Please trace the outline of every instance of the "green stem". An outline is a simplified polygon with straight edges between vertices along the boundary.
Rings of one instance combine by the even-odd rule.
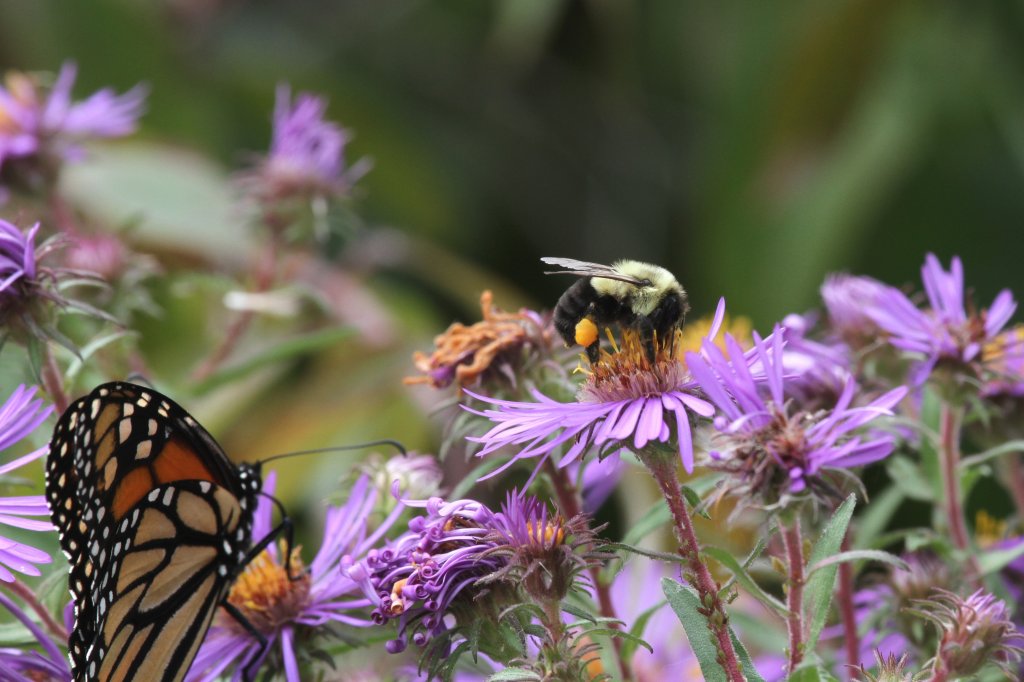
[[[688,578],[696,589],[701,603],[706,606],[699,611],[707,619],[710,632],[715,640],[718,651],[718,661],[730,682],[742,682],[746,679],[738,660],[729,631],[727,615],[719,595],[720,585],[716,582],[707,566],[702,562],[699,543],[677,479],[675,454],[641,449],[636,454],[655,479],[669,507],[673,519],[675,533],[680,544],[679,552],[692,576]]]
[[[805,639],[803,613],[803,594],[805,582],[803,548],[803,542],[799,517],[795,515],[790,525],[782,525],[782,532],[788,563],[787,605],[789,613],[787,619],[789,642],[788,673],[792,674],[803,659]]]
[[[969,575],[969,579],[981,586],[981,572],[972,550],[965,519],[959,473],[960,453],[959,445],[963,414],[963,408],[943,402],[940,414],[940,449],[939,453],[949,531],[954,546],[965,559]]]
[[[582,501],[578,487],[572,483],[566,470],[555,465],[550,458],[545,463],[545,468],[553,484],[561,513],[567,520],[573,518],[582,513]],[[617,621],[618,619],[611,599],[609,586],[602,581],[599,567],[591,566],[589,570],[593,584],[601,616]],[[630,671],[621,655],[622,644],[618,637],[612,638],[621,679],[626,682],[632,679]],[[618,628],[618,623],[613,623],[611,627]]]
[[[847,665],[855,669],[860,666],[860,645],[854,603],[854,576],[851,562],[842,562],[839,567],[839,582],[837,599],[843,628],[844,643],[847,656]],[[844,538],[841,549],[848,552],[851,548],[849,528],[847,534]]]

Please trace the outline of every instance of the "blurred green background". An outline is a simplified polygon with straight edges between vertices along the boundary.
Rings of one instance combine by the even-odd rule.
[[[479,289],[495,287],[501,307],[552,306],[567,280],[543,277],[539,256],[555,255],[603,262],[626,256],[656,262],[674,271],[689,291],[696,314],[709,313],[720,295],[763,330],[785,314],[813,308],[824,274],[838,270],[870,274],[895,284],[915,282],[926,251],[964,257],[968,281],[984,307],[1002,286],[1024,295],[1024,3],[869,0],[696,3],[673,0],[375,0],[278,2],[230,0],[92,0],[88,2],[0,0],[0,68],[55,71],[66,58],[79,62],[78,97],[109,84],[122,91],[142,80],[152,89],[142,132],[70,179],[84,210],[122,220],[131,215],[166,262],[196,257],[229,269],[248,236],[229,207],[226,175],[266,149],[275,84],[283,82],[330,97],[330,116],[355,133],[348,159],[371,156],[375,167],[360,183],[355,209],[379,240],[346,256],[345,267],[359,274],[363,257],[374,262],[363,278],[388,309],[391,334],[362,347],[343,342],[264,381],[258,402],[244,382],[192,408],[233,452],[252,458],[299,447],[391,435],[427,450],[438,444],[423,415],[434,396],[398,385],[413,370],[408,356],[454,319],[477,320]],[[177,370],[172,355],[188,343],[187,313],[173,317],[182,297],[164,297],[165,318],[140,322],[145,346],[166,378]],[[97,190],[97,176],[115,183]]]

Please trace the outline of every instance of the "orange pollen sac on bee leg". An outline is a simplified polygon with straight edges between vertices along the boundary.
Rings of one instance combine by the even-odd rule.
[[[308,604],[311,580],[299,556],[299,548],[293,548],[288,570],[268,551],[263,552],[251,561],[235,582],[228,596],[228,602],[238,609],[255,628],[262,632],[270,632],[298,616]]]
[[[585,317],[578,322],[575,328],[575,339],[578,344],[584,347],[589,347],[598,339],[598,329],[593,321]]]

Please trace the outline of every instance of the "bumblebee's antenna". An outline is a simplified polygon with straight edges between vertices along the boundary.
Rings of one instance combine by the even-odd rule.
[[[408,452],[399,441],[388,439],[379,440],[356,444],[343,446],[335,446],[305,450],[291,452],[272,456],[259,462],[261,465],[276,460],[304,455],[341,451],[354,450],[383,445],[389,445],[393,447],[401,454],[407,456]]]

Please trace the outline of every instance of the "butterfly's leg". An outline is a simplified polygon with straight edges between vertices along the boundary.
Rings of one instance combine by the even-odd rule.
[[[255,638],[259,643],[259,648],[254,655],[249,657],[248,661],[242,671],[242,677],[244,682],[253,682],[260,663],[262,662],[267,652],[269,644],[267,640],[262,633],[255,628],[241,612],[232,604],[225,599],[221,604],[225,611],[241,625],[243,629]]]

